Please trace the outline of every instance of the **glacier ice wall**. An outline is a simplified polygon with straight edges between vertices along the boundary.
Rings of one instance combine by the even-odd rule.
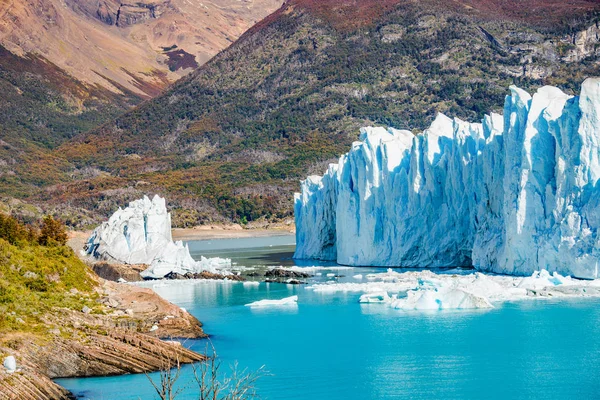
[[[297,234],[296,258],[335,260],[340,264],[364,266],[434,267],[457,266],[473,266],[480,270],[525,276],[542,269],[583,278],[598,278],[600,211],[600,79],[590,78],[583,83],[579,98],[571,96],[552,86],[541,87],[533,96],[512,85],[504,105],[504,115],[490,114],[480,123],[470,123],[439,114],[428,129],[416,136],[409,131],[371,127],[361,129],[360,141],[321,177],[312,176],[302,183],[301,193],[295,195],[295,213]]]
[[[151,201],[147,196],[132,202],[124,209],[119,208],[108,220],[94,230],[85,247],[86,253],[98,259],[112,260],[123,263],[132,264],[148,264],[149,268],[140,274],[145,278],[161,278],[173,271],[182,275],[188,272],[214,271],[218,267],[225,267],[230,266],[230,260],[218,258],[202,258],[198,262],[191,257],[188,247],[180,241],[173,242],[171,234],[171,216],[167,211],[165,199],[155,195]]]

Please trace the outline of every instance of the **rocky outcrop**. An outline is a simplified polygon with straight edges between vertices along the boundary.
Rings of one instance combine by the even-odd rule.
[[[3,344],[0,348],[0,353],[15,356],[18,368],[13,374],[0,370],[0,398],[15,399],[71,399],[69,392],[52,382],[51,378],[66,377],[114,375],[128,373],[139,373],[167,368],[177,362],[186,363],[202,361],[205,357],[188,349],[172,338],[201,338],[206,337],[198,320],[181,308],[163,299],[152,290],[103,280],[96,290],[98,300],[93,309],[80,312],[67,309],[54,310],[43,317],[48,330],[45,335],[17,334],[3,338]]]
[[[136,264],[130,265],[105,262],[97,262],[92,264],[92,268],[95,273],[102,278],[105,279],[116,282],[122,279],[128,282],[140,281],[143,280],[140,273],[145,270],[148,266],[144,264]]]
[[[268,278],[308,278],[313,276],[307,273],[279,268],[274,268],[269,270],[264,274]]]
[[[147,21],[147,20],[159,18],[169,3],[169,0],[161,3],[150,3],[148,4],[139,2],[134,4],[121,4],[116,14],[115,23],[116,26],[123,27],[133,25]]]
[[[41,373],[51,378],[83,376],[94,376],[115,375],[129,373],[142,373],[148,371],[158,370],[173,365],[178,361],[182,363],[190,363],[203,360],[203,356],[173,342],[168,342],[146,335],[121,329],[113,329],[105,334],[96,332],[90,333],[87,337],[90,343],[85,343],[57,337],[50,345],[39,346],[32,342],[27,345],[23,357],[37,360],[37,364]]]

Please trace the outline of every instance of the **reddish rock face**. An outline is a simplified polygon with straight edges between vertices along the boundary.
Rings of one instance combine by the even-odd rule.
[[[230,44],[252,25],[280,7],[284,0],[255,0],[240,2],[236,0],[192,2],[185,0],[137,0],[133,1],[105,0],[30,0],[18,2],[0,2],[0,44],[15,54],[33,53],[42,56],[82,82],[96,84],[115,93],[123,94],[121,89],[127,89],[145,98],[156,96],[165,86],[190,72]]]

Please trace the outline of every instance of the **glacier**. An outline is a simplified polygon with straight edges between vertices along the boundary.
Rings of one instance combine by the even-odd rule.
[[[217,272],[217,269],[231,267],[230,259],[201,257],[199,261],[194,260],[190,255],[188,246],[181,241],[173,242],[171,232],[171,217],[166,207],[166,200],[156,194],[151,201],[146,195],[141,199],[130,202],[128,207],[119,209],[105,222],[94,230],[87,242],[85,248],[85,253],[95,258],[129,264],[146,264],[150,266],[140,274],[145,278],[159,279],[172,272],[184,275],[186,272],[196,273],[204,271]]]
[[[542,270],[585,279],[598,279],[600,203],[600,78],[588,78],[583,82],[579,96],[571,96],[552,86],[541,87],[533,96],[513,85],[505,101],[503,115],[493,113],[486,115],[480,123],[471,123],[439,114],[428,129],[418,136],[407,130],[376,127],[361,128],[359,141],[321,176],[311,176],[301,183],[301,192],[295,195],[296,248],[295,259],[336,260],[339,264],[355,266],[446,267],[470,266],[482,271],[513,275],[527,275]]]

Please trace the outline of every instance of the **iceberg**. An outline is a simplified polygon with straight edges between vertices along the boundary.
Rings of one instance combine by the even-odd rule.
[[[493,113],[486,115],[480,123],[471,123],[439,114],[428,129],[419,136],[405,130],[376,127],[361,128],[359,141],[321,176],[311,176],[301,183],[301,192],[295,195],[296,247],[295,258],[336,261],[340,264],[356,266],[435,267],[473,267],[480,271],[525,276],[541,270],[586,279],[598,278],[598,262],[600,258],[600,116],[600,78],[588,78],[583,82],[579,96],[569,96],[554,86],[541,87],[533,96],[513,85],[505,101],[503,115]]]
[[[451,288],[453,289],[441,290],[437,291],[433,290],[416,290],[407,292],[407,297],[394,300],[389,304],[392,308],[404,310],[429,310],[468,309],[493,308],[490,302],[484,297],[473,294],[461,289]]]
[[[13,373],[17,371],[17,367],[16,360],[14,356],[11,355],[4,358],[3,365],[7,372],[9,373]]]
[[[155,195],[151,201],[147,196],[132,202],[124,209],[119,208],[108,220],[94,230],[85,247],[85,252],[94,258],[114,261],[129,264],[146,264],[150,266],[140,274],[145,278],[159,279],[172,272],[183,275],[187,273],[198,273],[204,271],[215,272],[220,268],[232,267],[230,259],[201,257],[199,261],[194,260],[190,255],[188,246],[181,241],[173,242],[171,234],[171,216],[167,211],[165,199]]]
[[[392,299],[388,294],[387,292],[383,291],[381,292],[374,292],[368,293],[361,295],[360,300],[359,298],[359,303],[388,303],[392,301]]]
[[[244,305],[250,307],[258,307],[281,306],[297,306],[298,295],[294,295],[283,299],[271,300],[267,299],[254,302]]]
[[[493,304],[509,301],[519,301],[532,299],[600,297],[600,280],[580,280],[543,270],[537,271],[526,277],[505,275],[493,275],[476,272],[461,275],[445,272],[435,273],[429,270],[400,272],[394,281],[388,280],[389,272],[375,274],[372,280],[360,283],[352,282],[332,282],[316,283],[305,288],[315,292],[328,295],[339,293],[361,293],[358,303],[375,303],[399,310],[461,310],[493,308]]]

